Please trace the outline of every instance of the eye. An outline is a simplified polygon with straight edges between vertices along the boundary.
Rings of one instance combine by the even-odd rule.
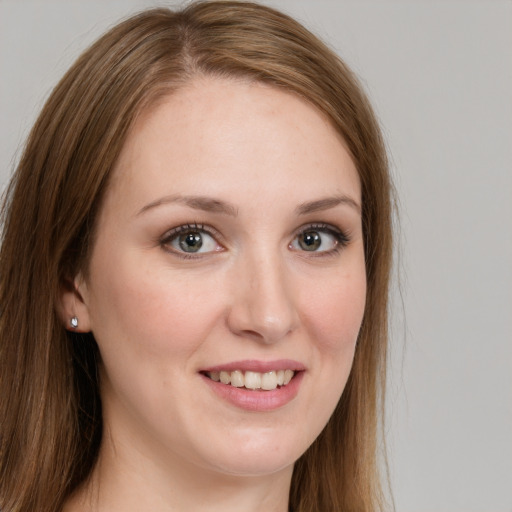
[[[302,229],[291,243],[290,248],[294,250],[304,251],[308,252],[327,253],[335,252],[348,243],[348,237],[342,232],[336,228],[325,225],[312,225]]]
[[[224,248],[216,241],[213,234],[208,231],[205,227],[196,225],[184,225],[176,228],[167,233],[161,243],[164,246],[170,249],[174,252],[186,255],[192,255],[219,251]]]

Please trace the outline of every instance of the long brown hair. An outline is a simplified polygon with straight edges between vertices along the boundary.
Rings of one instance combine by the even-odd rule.
[[[337,407],[326,428],[294,466],[289,506],[296,512],[341,510],[374,512],[384,507],[378,467],[378,431],[385,379],[388,282],[392,253],[390,184],[385,150],[374,114],[355,76],[333,52],[292,18],[271,9],[249,2],[197,2],[178,12],[162,8],[146,11],[118,24],[88,49],[76,62],[52,92],[31,133],[7,193],[2,212],[3,236],[0,258],[0,505],[3,511],[58,511],[76,488],[89,477],[98,455],[102,430],[101,406],[97,375],[98,350],[92,336],[67,333],[57,314],[59,291],[68,276],[85,269],[94,239],[95,220],[112,170],[134,118],[159,99],[184,86],[196,74],[231,77],[268,83],[302,97],[327,115],[348,146],[360,176],[367,279],[367,303],[350,377]]]

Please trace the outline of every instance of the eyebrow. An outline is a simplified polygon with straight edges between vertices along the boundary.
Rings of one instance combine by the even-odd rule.
[[[161,198],[146,205],[137,213],[137,216],[149,210],[162,205],[171,204],[182,204],[191,208],[213,213],[218,213],[236,217],[238,214],[238,209],[234,206],[228,203],[212,198],[201,196],[191,196],[173,195]]]
[[[161,198],[146,205],[137,213],[137,217],[147,211],[162,205],[171,204],[182,204],[191,208],[213,213],[218,213],[236,217],[238,214],[238,209],[231,204],[217,199],[203,196],[191,196],[174,195]],[[347,205],[353,208],[359,213],[361,213],[361,207],[355,200],[348,196],[343,195],[337,196],[329,197],[302,203],[296,207],[295,211],[299,215],[304,215],[333,208],[341,204]]]
[[[345,195],[340,196],[336,196],[324,198],[317,200],[301,203],[296,209],[296,213],[299,215],[303,215],[333,208],[341,204],[346,205],[356,210],[361,215],[361,208],[360,204],[350,197]]]

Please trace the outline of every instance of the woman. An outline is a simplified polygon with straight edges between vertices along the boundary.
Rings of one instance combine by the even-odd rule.
[[[385,373],[388,279],[391,255],[390,186],[384,147],[372,110],[352,73],[331,51],[292,19],[273,10],[250,3],[198,2],[177,13],[163,8],[144,12],[114,27],[81,56],[54,90],[34,127],[6,197],[0,266],[1,400],[0,504],[3,511],[162,510],[379,510],[384,506],[377,464],[377,430]]]

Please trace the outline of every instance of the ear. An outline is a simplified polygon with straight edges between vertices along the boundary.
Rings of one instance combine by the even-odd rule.
[[[73,332],[89,332],[91,328],[90,316],[87,301],[88,296],[86,284],[81,272],[73,279],[66,279],[60,284],[58,311],[61,320],[66,330]],[[77,322],[76,326],[72,323],[72,319]]]

